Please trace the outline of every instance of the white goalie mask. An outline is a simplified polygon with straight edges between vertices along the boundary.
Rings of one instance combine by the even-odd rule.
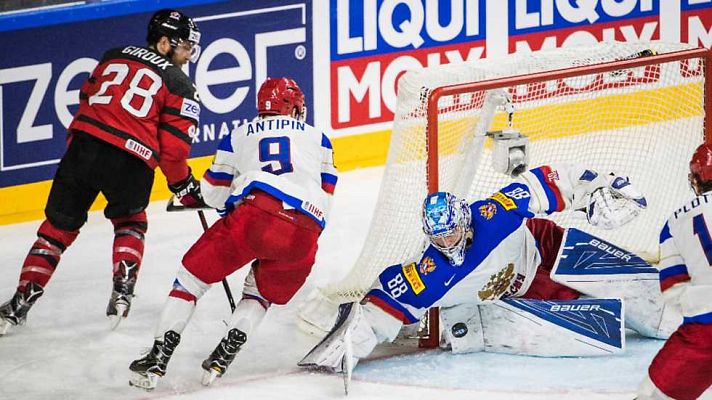
[[[471,222],[471,209],[465,200],[457,199],[453,194],[446,192],[437,192],[427,196],[423,205],[422,223],[424,232],[432,245],[447,257],[453,266],[460,266],[464,261],[467,232],[470,228]]]

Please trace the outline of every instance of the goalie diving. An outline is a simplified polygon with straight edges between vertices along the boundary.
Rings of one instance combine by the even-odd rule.
[[[455,353],[486,351],[543,356],[595,356],[623,352],[625,345],[625,327],[631,328],[646,337],[667,338],[682,320],[679,311],[665,307],[658,285],[656,269],[634,254],[577,229],[564,229],[550,220],[534,217],[565,211],[581,213],[593,227],[615,229],[633,220],[647,205],[645,198],[625,177],[604,174],[576,165],[552,165],[534,168],[519,175],[516,180],[485,199],[470,204],[448,192],[431,193],[424,199],[421,224],[429,242],[419,258],[385,268],[360,302],[342,304],[335,324],[327,336],[302,359],[299,365],[349,374],[358,360],[369,355],[377,344],[394,340],[403,326],[419,322],[430,307],[440,307],[441,329],[441,346]]]

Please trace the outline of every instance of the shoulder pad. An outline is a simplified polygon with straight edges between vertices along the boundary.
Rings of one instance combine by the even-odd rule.
[[[172,64],[164,73],[164,80],[167,87],[170,92],[184,98],[187,98],[196,101],[200,101],[195,85],[190,80],[188,76],[178,67]]]

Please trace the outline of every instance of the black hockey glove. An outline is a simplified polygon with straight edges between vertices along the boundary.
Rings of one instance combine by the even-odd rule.
[[[193,176],[190,170],[188,176],[183,180],[171,185],[168,185],[168,187],[182,205],[189,208],[201,208],[206,206],[201,193],[200,184]]]

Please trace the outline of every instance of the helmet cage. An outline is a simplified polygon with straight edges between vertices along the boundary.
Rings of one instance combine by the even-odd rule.
[[[423,230],[432,245],[449,259],[450,263],[455,266],[460,266],[464,261],[466,241],[466,233],[471,223],[471,212],[469,206],[466,201],[458,199],[452,194],[445,192],[437,192],[426,197],[423,207],[422,221],[423,225]],[[459,230],[460,236],[459,241],[449,246],[441,245],[437,239],[441,239],[452,235],[458,233]]]

